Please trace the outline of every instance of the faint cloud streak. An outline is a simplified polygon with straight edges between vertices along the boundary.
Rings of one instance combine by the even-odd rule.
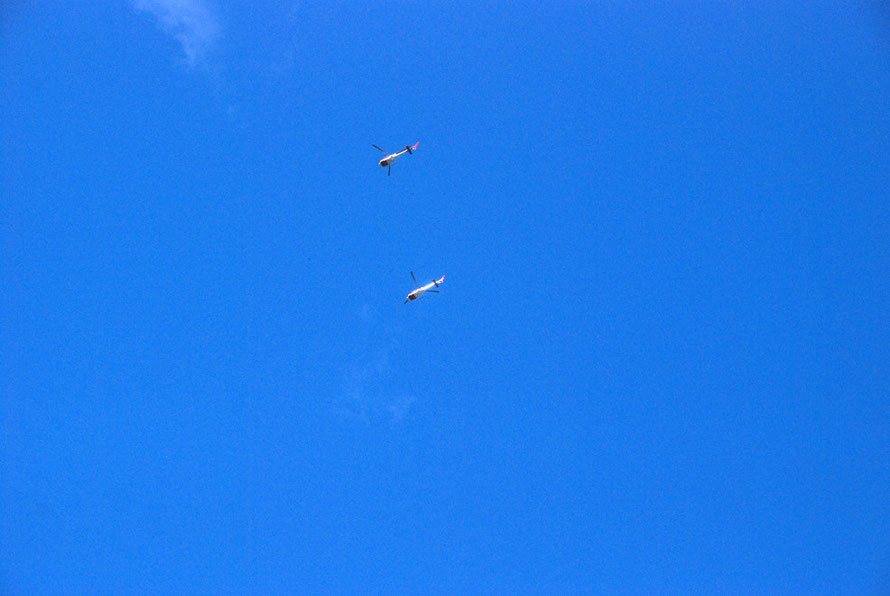
[[[391,417],[391,421],[397,424],[402,422],[407,415],[411,407],[415,400],[413,396],[403,396],[392,400],[391,400],[388,406],[388,410]]]
[[[354,364],[345,371],[341,389],[334,399],[334,411],[339,417],[360,421],[366,425],[385,419],[392,425],[398,425],[405,420],[415,400],[414,396],[393,389],[392,377],[396,368],[392,363],[391,355],[400,347],[398,341],[391,340],[386,345],[372,352],[373,357],[368,360]],[[366,304],[358,315],[364,322],[369,323],[374,317],[373,312]]]
[[[189,66],[194,67],[205,62],[208,55],[222,35],[222,29],[218,18],[203,0],[135,0],[134,7],[139,11],[150,13],[157,19],[159,27],[178,41],[182,48]]]

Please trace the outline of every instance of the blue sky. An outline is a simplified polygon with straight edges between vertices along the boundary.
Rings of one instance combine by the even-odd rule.
[[[2,77],[2,286],[0,588],[10,594],[391,592],[452,593],[875,593],[890,585],[890,412],[889,408],[890,14],[881,2],[691,2],[421,3],[225,3],[196,0],[4,5],[0,25]],[[422,281],[446,274],[443,292],[404,306],[412,269]],[[421,141],[387,176],[371,143],[395,150]]]

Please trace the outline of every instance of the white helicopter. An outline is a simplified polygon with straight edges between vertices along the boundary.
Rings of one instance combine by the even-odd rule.
[[[434,280],[430,283],[422,287],[419,286],[412,270],[411,275],[415,283],[416,289],[407,296],[404,303],[418,299],[426,292],[439,293],[439,290],[431,289],[434,287],[438,288],[444,281],[445,277],[444,275],[438,280]]]
[[[413,154],[413,151],[417,149],[419,142],[412,147],[407,145],[403,150],[396,153],[387,154],[386,157],[380,160],[379,165],[388,168],[388,175],[391,175],[391,166],[397,158],[406,153]],[[373,147],[385,153],[388,152],[377,146],[372,144]]]

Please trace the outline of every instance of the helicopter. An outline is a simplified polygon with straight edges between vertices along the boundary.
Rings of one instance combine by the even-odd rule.
[[[389,153],[383,149],[376,145],[372,144],[373,147],[387,154],[386,157],[380,160],[379,165],[388,169],[388,175],[391,175],[391,166],[397,158],[406,153],[413,154],[413,151],[417,149],[419,142],[412,146],[407,146],[401,151],[394,153]]]

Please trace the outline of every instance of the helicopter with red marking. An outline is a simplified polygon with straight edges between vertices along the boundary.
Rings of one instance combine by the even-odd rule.
[[[372,144],[373,147],[387,154],[386,157],[380,160],[379,165],[388,169],[388,175],[391,175],[391,165],[395,162],[397,158],[406,153],[413,154],[413,151],[417,149],[419,142],[412,146],[407,146],[401,151],[391,154],[376,145]]]
[[[420,287],[412,270],[411,275],[415,283],[416,289],[409,294],[405,300],[405,303],[416,300],[422,296],[426,292],[439,293],[439,289],[431,289],[434,288],[439,288],[444,282],[445,277],[444,275],[438,280],[434,280],[430,283]]]

